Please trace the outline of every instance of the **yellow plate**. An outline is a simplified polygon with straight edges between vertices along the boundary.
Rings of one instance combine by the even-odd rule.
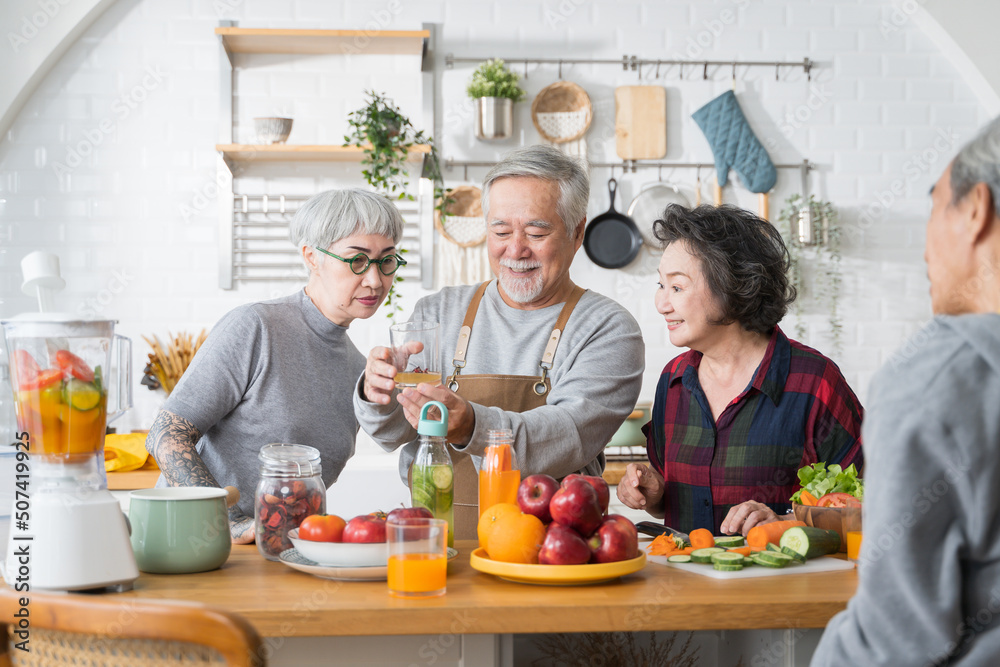
[[[481,572],[495,575],[503,579],[515,582],[546,585],[572,585],[598,583],[611,580],[640,570],[646,565],[646,554],[640,551],[639,557],[630,560],[609,563],[574,565],[552,565],[508,563],[491,560],[483,548],[476,548],[470,556],[470,566]]]

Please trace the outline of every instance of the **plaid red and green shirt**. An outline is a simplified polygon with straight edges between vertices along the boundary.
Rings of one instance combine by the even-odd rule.
[[[719,535],[720,526],[732,506],[748,500],[763,502],[780,515],[790,510],[789,497],[799,488],[797,472],[800,467],[817,462],[863,465],[861,430],[863,408],[835,364],[817,351],[789,339],[776,327],[764,356],[748,387],[725,408],[716,424],[697,374],[702,354],[691,350],[673,359],[663,370],[657,387],[651,422],[644,427],[650,463],[665,478],[665,525],[684,531],[705,527]]]

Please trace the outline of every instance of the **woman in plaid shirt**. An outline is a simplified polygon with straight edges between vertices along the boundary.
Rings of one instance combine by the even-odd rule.
[[[786,276],[790,257],[779,233],[770,223],[745,210],[730,206],[686,208],[672,204],[654,224],[654,233],[664,244],[655,303],[666,322],[672,345],[690,349],[667,364],[658,383],[651,421],[645,428],[650,465],[630,464],[617,490],[619,499],[630,508],[644,509],[667,525],[685,531],[704,527],[716,533],[746,533],[754,525],[774,521],[790,509],[789,499],[798,487],[797,469],[816,462],[863,465],[861,438],[862,406],[835,364],[819,352],[786,337],[778,325],[796,295]]]

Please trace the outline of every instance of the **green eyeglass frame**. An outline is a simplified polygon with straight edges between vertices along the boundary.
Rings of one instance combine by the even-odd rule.
[[[349,258],[341,257],[322,248],[317,247],[315,248],[321,252],[340,261],[348,263],[353,273],[357,275],[362,275],[367,272],[371,264],[377,264],[381,275],[391,276],[401,267],[406,265],[407,263],[400,255],[396,254],[386,256],[381,259],[372,259],[364,253],[360,252]]]

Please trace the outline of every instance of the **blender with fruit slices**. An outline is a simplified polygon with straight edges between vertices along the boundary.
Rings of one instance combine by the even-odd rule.
[[[104,462],[104,436],[107,423],[124,413],[131,405],[131,345],[129,339],[114,334],[114,320],[83,320],[73,316],[42,312],[21,315],[1,322],[9,353],[16,419],[17,467],[11,529],[3,575],[8,584],[19,591],[42,590],[130,589],[138,575],[126,520],[118,501],[108,492]],[[61,286],[56,256],[45,253],[32,253],[22,263],[26,279],[24,290],[40,292]],[[115,388],[117,406],[109,413],[109,388]],[[117,378],[109,372],[114,350],[118,365]],[[40,309],[46,310],[49,294],[39,294]]]

